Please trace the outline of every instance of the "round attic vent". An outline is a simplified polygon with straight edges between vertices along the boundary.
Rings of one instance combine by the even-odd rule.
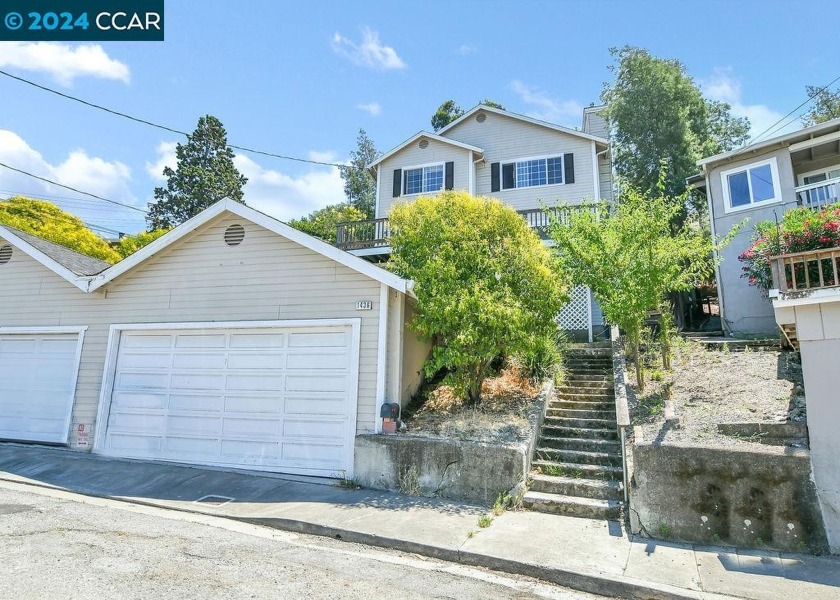
[[[0,265],[8,263],[10,261],[12,254],[12,247],[9,245],[5,245],[0,248]]]
[[[225,230],[224,237],[225,243],[230,246],[237,246],[242,242],[245,236],[245,230],[243,226],[239,224],[232,224]]]
[[[480,113],[476,115],[475,120],[479,123],[483,123],[486,119],[486,114],[482,112],[480,112]]]
[[[425,139],[423,139],[418,144],[421,149],[426,149],[429,145],[429,141]]]

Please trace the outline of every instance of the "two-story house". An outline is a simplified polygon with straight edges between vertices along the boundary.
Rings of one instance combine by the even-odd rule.
[[[749,248],[756,223],[767,220],[780,220],[785,212],[797,206],[820,207],[840,201],[840,118],[826,122],[728,152],[702,159],[698,163],[702,172],[696,187],[706,193],[713,235],[722,236],[746,219],[746,223],[722,252],[717,274],[719,300],[723,329],[732,334],[779,334],[772,306],[765,294],[742,278],[742,266],[737,257]]]
[[[388,213],[393,204],[449,190],[464,190],[475,195],[496,197],[516,209],[544,238],[548,219],[542,208],[560,205],[578,205],[586,201],[614,199],[606,121],[598,113],[604,107],[590,107],[584,110],[581,131],[480,104],[436,133],[421,131],[378,158],[369,166],[377,184],[375,220],[338,224],[337,245],[354,254],[376,261],[388,256]],[[587,287],[577,287],[572,294],[572,299],[560,316],[560,324],[579,338],[591,340],[603,336],[605,330],[602,313]]]

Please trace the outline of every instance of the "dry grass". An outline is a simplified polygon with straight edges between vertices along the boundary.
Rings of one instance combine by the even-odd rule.
[[[484,380],[481,402],[476,407],[468,406],[464,400],[455,395],[451,386],[444,384],[437,384],[420,393],[425,400],[419,408],[413,409],[406,418],[409,433],[423,435],[489,442],[515,443],[526,439],[530,432],[529,417],[540,389],[527,379],[521,376],[515,368],[507,367],[497,376]]]

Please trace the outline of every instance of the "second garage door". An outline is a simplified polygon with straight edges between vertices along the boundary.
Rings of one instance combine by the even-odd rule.
[[[351,472],[356,406],[358,366],[358,342],[351,325],[312,325],[296,327],[121,331],[105,432],[99,452],[110,455],[332,476]]]

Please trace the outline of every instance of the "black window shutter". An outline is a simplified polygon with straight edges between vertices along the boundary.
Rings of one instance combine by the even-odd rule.
[[[393,173],[393,197],[400,197],[402,188],[402,169],[395,169]]]
[[[567,185],[575,182],[574,165],[574,156],[572,153],[564,154],[564,181]]]
[[[513,163],[502,165],[502,189],[512,189],[516,187],[515,180],[515,164]]]
[[[498,192],[500,189],[500,163],[496,162],[497,163],[491,163],[491,192]]]
[[[454,162],[450,161],[445,163],[445,185],[444,183],[445,190],[454,190]]]

